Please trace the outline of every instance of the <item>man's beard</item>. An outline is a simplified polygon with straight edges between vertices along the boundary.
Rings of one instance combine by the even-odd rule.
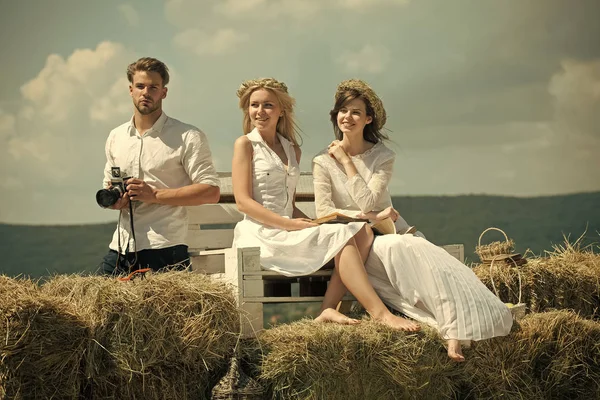
[[[141,101],[136,104],[135,105],[136,109],[143,115],[148,115],[159,109],[161,104],[160,102],[154,103],[150,103],[150,105],[148,106],[144,106],[140,105]]]

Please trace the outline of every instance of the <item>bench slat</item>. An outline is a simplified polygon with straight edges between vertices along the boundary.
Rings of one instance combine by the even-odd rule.
[[[237,223],[243,219],[243,214],[238,211],[236,204],[222,204],[208,204],[200,206],[187,207],[189,222],[191,224],[224,224]]]
[[[190,251],[194,252],[200,250],[230,248],[232,243],[234,232],[232,229],[215,229],[213,230],[188,230],[188,234],[187,241]]]
[[[244,297],[244,302],[249,303],[287,303],[310,302],[322,302],[324,298],[323,296],[312,296],[310,297]],[[351,296],[346,296],[341,300],[346,301],[353,301],[356,299]]]

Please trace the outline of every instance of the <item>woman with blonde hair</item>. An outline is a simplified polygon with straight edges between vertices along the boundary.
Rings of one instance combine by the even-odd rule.
[[[416,235],[408,234],[389,234],[375,237],[366,266],[369,279],[379,296],[389,305],[412,318],[436,327],[448,344],[448,354],[453,360],[464,361],[460,341],[480,340],[509,334],[512,324],[511,312],[499,299],[490,292],[470,269],[441,248]],[[393,208],[388,186],[392,175],[395,153],[383,144],[387,137],[381,131],[386,121],[386,113],[380,98],[364,81],[354,79],[340,82],[335,95],[335,104],[330,113],[336,139],[313,159],[313,171],[317,217],[336,212],[351,216],[364,217],[376,221],[389,217],[396,222],[398,232],[402,228],[400,214]],[[335,303],[340,298],[331,297],[325,307]]]
[[[289,276],[302,276],[316,271],[335,257],[335,268],[332,278],[333,288],[347,287],[375,320],[400,330],[418,330],[418,324],[392,314],[378,297],[368,279],[364,266],[373,238],[372,230],[364,223],[334,224],[315,225],[295,205],[295,189],[300,175],[299,164],[301,153],[297,138],[297,130],[293,113],[294,101],[283,82],[270,78],[245,81],[237,92],[240,107],[243,112],[243,135],[235,141],[232,165],[232,181],[237,207],[244,215],[244,219],[235,226],[233,247],[260,247],[261,267]],[[352,324],[359,322],[345,317],[332,307],[324,307],[316,320]],[[330,298],[338,298],[339,292],[327,290],[325,304],[331,304]]]

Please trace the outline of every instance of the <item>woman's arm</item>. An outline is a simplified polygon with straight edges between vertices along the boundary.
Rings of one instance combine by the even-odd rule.
[[[338,161],[343,167],[348,179],[345,186],[350,196],[360,209],[362,213],[367,213],[373,211],[380,211],[374,209],[382,194],[387,191],[388,186],[391,179],[395,157],[394,153],[390,151],[387,157],[379,164],[373,166],[373,173],[368,183],[363,178],[358,172],[351,158],[346,154],[339,141],[333,141],[328,148],[328,153]]]
[[[331,178],[328,169],[318,163],[313,161],[313,179],[315,199],[316,214],[318,218],[324,216],[337,212],[343,214],[348,214],[347,210],[336,208],[332,198],[333,187],[331,183]]]
[[[310,219],[304,212],[296,207],[295,199],[296,197],[296,193],[294,193],[293,202],[293,212],[292,216],[293,218],[297,218]],[[301,150],[299,146],[294,146],[295,153],[298,166],[300,164],[301,154]]]
[[[239,211],[264,224],[273,227],[286,230],[297,230],[316,225],[299,219],[289,219],[267,209],[257,202],[252,197],[252,161],[253,153],[252,144],[246,136],[242,136],[235,141],[234,148],[234,153],[232,163],[232,182],[234,194]]]

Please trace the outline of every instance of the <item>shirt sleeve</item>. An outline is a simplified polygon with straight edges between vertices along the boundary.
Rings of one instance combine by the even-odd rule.
[[[344,210],[336,208],[332,198],[332,186],[330,174],[328,170],[313,160],[313,179],[315,199],[315,205],[317,218],[337,212],[343,214],[348,214]]]
[[[348,192],[363,213],[374,211],[381,211],[373,209],[378,202],[382,194],[386,192],[392,175],[394,162],[395,158],[392,158],[379,165],[376,165],[371,178],[367,184],[361,175],[357,174],[349,178],[345,186]]]
[[[185,148],[183,154],[183,158],[182,163],[185,170],[193,183],[199,183],[219,187],[220,181],[213,163],[211,152],[206,135],[201,130],[189,130],[186,134]]]
[[[105,144],[105,149],[106,161],[104,169],[103,188],[108,188],[111,183],[111,169],[114,165],[114,160],[111,149],[112,149],[113,137],[113,131],[109,135]]]

